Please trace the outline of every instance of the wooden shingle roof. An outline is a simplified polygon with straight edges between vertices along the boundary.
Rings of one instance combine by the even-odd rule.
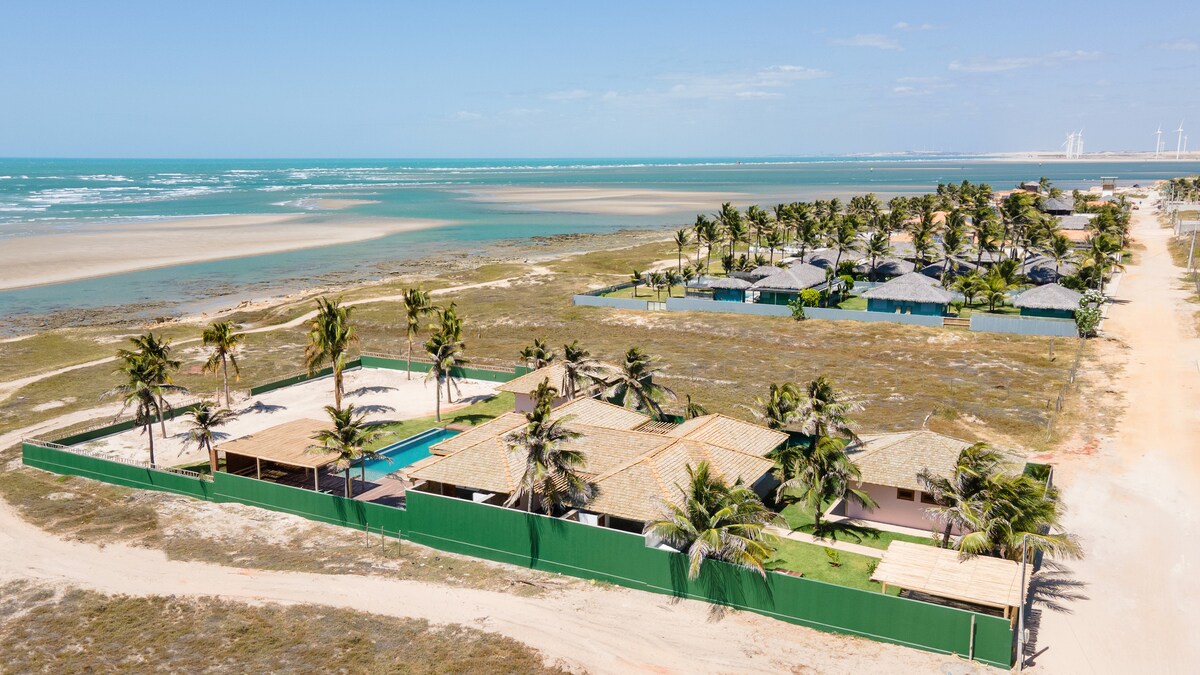
[[[788,434],[752,423],[718,414],[711,414],[693,418],[666,432],[668,436],[703,442],[725,448],[762,456],[777,447],[788,439]]]
[[[923,489],[918,477],[923,469],[946,478],[953,474],[960,452],[973,443],[927,430],[910,431],[861,436],[860,441],[846,448],[850,457],[858,466],[861,472],[861,482],[914,490]],[[1014,469],[1018,471],[1024,466],[1024,459],[1009,455]]]
[[[226,453],[256,458],[294,467],[309,468],[319,468],[334,462],[340,457],[339,453],[314,450],[317,443],[313,438],[319,431],[330,428],[330,423],[311,419],[301,419],[271,427],[233,441],[221,444],[219,450]]]

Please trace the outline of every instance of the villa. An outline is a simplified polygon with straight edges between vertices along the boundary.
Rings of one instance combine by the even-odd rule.
[[[497,391],[513,393],[515,398],[515,411],[519,413],[529,412],[535,407],[534,394],[541,383],[546,380],[559,391],[559,396],[554,399],[552,406],[556,407],[570,400],[565,394],[566,367],[561,363],[552,363],[495,387]],[[592,395],[603,389],[610,382],[604,382],[585,387],[576,395]],[[606,373],[617,373],[618,367],[601,362],[600,367]]]
[[[1034,287],[1016,296],[1012,304],[1019,309],[1022,316],[1050,318],[1073,319],[1083,297],[1081,293],[1054,283]]]
[[[551,415],[580,436],[566,441],[567,446],[584,454],[585,462],[580,473],[596,486],[596,496],[587,504],[563,516],[588,524],[641,533],[646,524],[661,517],[666,505],[680,502],[679,487],[688,483],[686,468],[707,460],[715,474],[730,482],[741,480],[764,496],[774,485],[771,460],[765,455],[788,439],[784,433],[718,414],[697,417],[679,424],[654,421],[647,415],[585,396],[556,407]],[[511,447],[507,436],[527,424],[524,415],[510,412],[430,447],[432,457],[417,463],[407,473],[415,490],[491,504],[503,505],[518,488],[525,469],[523,453]],[[522,497],[515,506],[529,509],[528,497]]]
[[[944,315],[950,302],[954,299],[954,295],[939,286],[937,280],[919,273],[907,273],[862,293],[862,297],[867,298],[867,311],[937,316]]]
[[[1049,198],[1045,199],[1040,209],[1045,213],[1056,216],[1071,216],[1074,212],[1074,204],[1072,199],[1068,198],[1059,197],[1057,198]]]
[[[872,510],[852,503],[844,503],[844,517],[929,532],[940,530],[942,525],[929,516],[927,509],[935,503],[931,495],[924,491],[918,476],[924,470],[944,478],[953,475],[959,454],[973,443],[926,430],[865,435],[846,449],[850,457],[858,466],[861,472],[859,487],[867,492],[878,505]],[[1025,460],[1010,455],[1015,471],[1023,470]]]
[[[785,305],[797,299],[801,291],[810,289],[820,290],[826,287],[827,281],[826,270],[807,263],[799,263],[754,283],[752,289],[758,293],[757,302],[765,304]]]

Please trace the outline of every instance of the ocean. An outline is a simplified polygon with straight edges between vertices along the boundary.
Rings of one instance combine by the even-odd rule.
[[[141,304],[169,312],[249,288],[263,294],[299,289],[321,278],[386,273],[389,263],[427,257],[471,255],[489,244],[560,234],[610,232],[627,228],[664,227],[692,222],[694,213],[648,216],[563,213],[470,200],[470,191],[502,186],[632,188],[743,193],[766,208],[778,202],[874,192],[883,198],[932,190],[940,182],[987,182],[999,190],[1046,175],[1063,189],[1094,187],[1101,176],[1118,176],[1122,185],[1148,182],[1196,172],[1194,162],[1019,162],[940,156],[936,158],[891,157],[833,158],[574,159],[332,160],[0,159],[0,246],[13,237],[83,230],[95,225],[211,215],[307,213],[318,197],[375,201],[325,213],[320,217],[411,217],[454,221],[451,225],[350,244],[192,264],[0,292],[0,316],[40,315],[63,310],[84,310]]]

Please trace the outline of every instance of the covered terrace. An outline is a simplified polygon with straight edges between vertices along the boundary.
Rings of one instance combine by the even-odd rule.
[[[1021,582],[1021,565],[1014,561],[986,556],[963,557],[956,550],[900,541],[892,541],[870,579],[881,584],[885,594],[890,586],[914,593],[999,610],[1004,618],[1015,621],[1017,612],[1027,594],[1030,578],[1026,575],[1023,588]]]

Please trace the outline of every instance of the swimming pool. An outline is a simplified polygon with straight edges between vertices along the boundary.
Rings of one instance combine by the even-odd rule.
[[[457,434],[459,432],[442,428],[435,428],[420,433],[387,446],[379,451],[383,458],[364,461],[365,476],[368,481],[379,481],[389,474],[430,456],[429,447]]]

